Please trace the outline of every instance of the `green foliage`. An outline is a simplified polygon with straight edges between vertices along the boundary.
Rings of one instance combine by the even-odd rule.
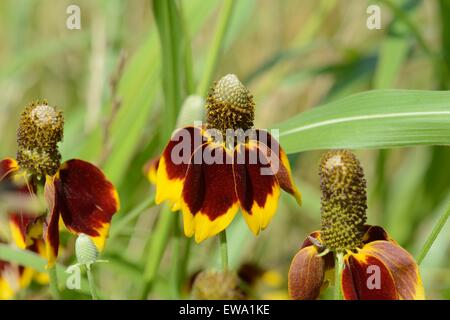
[[[99,294],[101,298],[184,298],[189,277],[202,268],[221,266],[218,239],[210,239],[197,246],[180,235],[181,218],[164,206],[154,206],[154,191],[142,171],[146,162],[159,154],[175,126],[182,104],[189,95],[196,93],[204,97],[211,83],[227,73],[235,73],[253,94],[256,104],[255,126],[279,129],[281,145],[289,155],[295,178],[303,195],[303,205],[300,209],[289,196],[282,195],[277,213],[268,228],[257,238],[251,234],[242,217],[238,216],[227,230],[229,267],[237,270],[243,263],[250,262],[280,273],[283,281],[275,291],[285,292],[287,271],[291,259],[307,234],[319,228],[320,194],[317,171],[321,150],[343,148],[355,149],[366,173],[369,199],[368,222],[381,224],[403,246],[418,256],[429,234],[437,238],[420,266],[429,298],[450,298],[448,225],[440,218],[450,202],[450,91],[450,50],[450,1],[378,1],[382,9],[382,30],[366,30],[365,25],[367,3],[363,1],[206,1],[202,0],[176,1],[79,1],[83,18],[81,30],[66,30],[65,23],[67,1],[55,3],[49,0],[17,2],[10,0],[0,2],[0,36],[3,42],[0,57],[0,159],[16,153],[15,137],[19,115],[26,103],[43,97],[63,110],[66,121],[64,139],[60,147],[63,160],[81,158],[98,164],[117,187],[121,198],[121,211],[114,217],[109,240],[100,258],[110,261],[94,267]],[[0,259],[45,271],[45,261],[35,254],[0,244]],[[74,262],[73,237],[66,234],[62,238],[63,247],[57,270],[61,286],[67,276],[63,270]],[[35,285],[20,293],[24,298],[48,297],[48,287]],[[88,298],[89,286],[84,278],[81,291],[63,290],[63,298]],[[9,239],[6,217],[0,204],[0,237]],[[110,84],[120,68],[121,52],[126,56],[115,90]],[[262,290],[254,296],[268,298],[271,290]],[[443,227],[441,233],[431,232],[436,221]]]

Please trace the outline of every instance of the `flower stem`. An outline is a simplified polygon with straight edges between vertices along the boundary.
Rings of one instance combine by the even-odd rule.
[[[173,244],[172,251],[172,295],[174,299],[180,299],[180,288],[181,263],[180,259],[181,251],[181,235],[178,216],[173,221],[173,229],[172,246]]]
[[[197,94],[201,96],[205,96],[210,85],[215,71],[218,59],[225,41],[224,42],[226,32],[229,28],[234,4],[235,0],[225,0],[221,14],[219,18],[218,25],[214,37],[212,45],[209,50],[207,58],[206,65],[201,81],[197,89]]]
[[[141,295],[141,299],[146,299],[152,288],[164,253],[168,243],[173,224],[173,220],[176,218],[176,214],[172,212],[166,204],[160,212],[160,217],[150,238],[147,255],[148,258],[144,270],[144,286]]]
[[[87,275],[89,284],[90,291],[92,299],[93,300],[98,300],[94,278],[90,265],[87,265],[86,267],[87,271]]]
[[[335,274],[334,295],[334,300],[342,300],[340,281],[342,275],[343,263],[343,254],[336,251],[335,256]]]
[[[228,270],[228,248],[227,243],[226,230],[224,230],[220,233],[219,238],[220,236],[220,246],[221,258],[223,272]]]
[[[52,267],[48,267],[49,283],[51,295],[52,295],[53,299],[58,300],[60,299],[60,293],[58,287],[58,280],[57,276],[56,267],[54,266],[50,266]]]
[[[444,212],[440,217],[436,224],[434,225],[433,229],[429,235],[419,254],[417,258],[417,263],[420,265],[428,253],[439,234],[442,230],[450,215],[450,204],[449,204]]]

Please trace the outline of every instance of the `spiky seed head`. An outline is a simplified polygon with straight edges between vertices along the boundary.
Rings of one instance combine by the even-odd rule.
[[[62,140],[63,136],[64,119],[61,111],[56,110],[54,107],[48,105],[47,100],[31,102],[21,114],[17,135],[18,147],[17,159],[21,167],[31,174],[39,177],[55,174],[59,167],[61,157],[58,150],[57,144]]]
[[[249,91],[239,80],[235,74],[228,74],[215,83],[213,87],[211,88],[208,96],[206,105],[207,111],[207,121],[210,128],[219,129],[224,135],[228,129],[243,129],[244,131],[253,127],[254,114],[255,104],[252,96]]]
[[[345,150],[334,150],[324,154],[321,160],[319,173],[320,177],[321,193],[321,238],[325,246],[330,249],[340,251],[347,249],[350,250],[358,248],[361,244],[364,232],[363,228],[366,221],[367,198],[366,193],[366,183],[363,170],[358,160],[352,152]]]
[[[239,287],[239,279],[235,272],[227,271],[222,271],[208,270],[199,273],[195,279],[193,284],[192,295],[193,298],[199,300],[235,300],[243,298],[243,294]]]

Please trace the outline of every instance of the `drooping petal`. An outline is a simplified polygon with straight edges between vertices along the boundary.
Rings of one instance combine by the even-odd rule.
[[[48,266],[53,266],[55,262],[58,255],[59,247],[59,221],[61,216],[60,209],[60,200],[56,193],[55,181],[56,177],[51,177],[47,176],[46,180],[44,193],[47,204],[49,208],[49,212],[46,218],[44,225],[44,239],[46,247],[46,254],[48,262]]]
[[[80,160],[74,160],[70,160],[63,164],[53,180],[55,200],[52,211],[59,211],[64,223],[69,231],[78,234],[82,233],[90,236],[97,246],[99,250],[103,249],[106,238],[108,235],[111,218],[119,210],[119,200],[118,195],[112,183],[108,181],[100,169],[90,163]],[[57,224],[57,212],[51,212],[55,217],[50,219],[49,227]]]
[[[292,177],[292,173],[290,165],[288,158],[286,154],[276,139],[265,130],[255,130],[255,136],[257,137],[252,138],[257,140],[258,146],[267,156],[276,175],[278,182],[283,190],[289,193],[294,196],[300,206],[302,202],[301,194],[298,190],[296,186]]]
[[[356,254],[350,253],[344,257],[344,268],[342,273],[341,288],[344,299],[349,300],[397,300],[399,297],[398,293],[396,289],[393,277],[387,266],[379,259],[373,255],[360,253]]]
[[[48,284],[49,280],[48,272],[38,272],[31,268],[27,267],[19,266],[19,278],[20,288],[24,288],[28,287],[33,279],[40,284]],[[46,247],[45,243],[43,239],[35,239],[32,245],[25,249],[33,252],[46,259],[47,257]],[[41,230],[42,233],[42,227]]]
[[[146,163],[144,168],[144,172],[148,179],[152,184],[156,184],[157,182],[157,172],[159,165],[160,158],[159,156],[157,157],[152,159]]]
[[[18,248],[22,249],[26,249],[30,246],[37,240],[43,238],[43,222],[45,218],[45,215],[37,216],[26,213],[10,213],[9,216],[9,224],[10,228],[11,236]]]
[[[320,291],[324,281],[325,269],[325,260],[321,257],[317,256],[319,252],[315,246],[307,246],[302,249],[296,254],[291,263],[289,271],[288,280],[289,296],[295,300],[314,300],[318,298],[320,294]]]
[[[233,169],[237,195],[245,220],[252,232],[256,235],[267,227],[276,211],[280,194],[280,186],[276,177],[269,164],[268,160],[255,143],[250,142],[245,145],[238,145],[235,150]]]
[[[9,278],[11,274],[10,270],[10,266],[7,262],[0,260],[0,300],[8,300],[13,298],[14,297],[15,291],[11,282],[8,278]]]
[[[393,277],[400,299],[409,300],[420,300],[425,299],[424,290],[418,267],[412,256],[404,249],[395,243],[388,241],[375,241],[365,245],[360,252],[372,255],[382,261],[390,271]]]
[[[0,161],[0,182],[1,182],[7,179],[10,175],[19,170],[19,167],[17,161],[11,158],[7,158]],[[6,189],[6,186],[3,187]]]
[[[382,227],[378,226],[365,225],[365,230],[363,238],[363,243],[369,243],[374,241],[381,240],[391,241],[391,239],[387,233]]]
[[[190,237],[195,235],[195,241],[200,242],[209,237],[216,235],[227,227],[233,219],[238,209],[238,202],[234,182],[232,166],[232,156],[225,148],[220,145],[214,144],[204,144],[193,153],[186,176],[182,193],[181,205],[183,213],[184,229],[186,236]],[[207,159],[211,157],[215,159]]]
[[[158,162],[158,167],[156,173],[156,191],[155,202],[159,204],[166,200],[170,202],[174,211],[180,209],[180,199],[188,166],[193,152],[204,143],[203,129],[198,127],[186,127],[175,132],[170,141],[164,150]]]

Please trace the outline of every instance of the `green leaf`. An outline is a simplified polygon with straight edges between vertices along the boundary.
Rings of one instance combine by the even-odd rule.
[[[295,153],[308,150],[346,148],[352,149],[371,148],[387,148],[417,145],[450,145],[450,91],[382,90],[374,90],[353,95],[327,104],[302,113],[285,122],[272,127],[280,130],[280,140],[287,153]]]
[[[30,251],[26,250],[22,250],[17,248],[13,248],[8,245],[4,244],[0,244],[0,260],[6,261],[34,269],[35,271],[43,273],[47,272],[46,268],[47,260],[36,254]],[[65,272],[66,267],[60,264],[56,265],[57,274],[59,281],[59,285],[61,286],[66,283],[67,278],[69,274]],[[89,286],[86,279],[82,278],[80,291],[82,293],[89,294]]]

